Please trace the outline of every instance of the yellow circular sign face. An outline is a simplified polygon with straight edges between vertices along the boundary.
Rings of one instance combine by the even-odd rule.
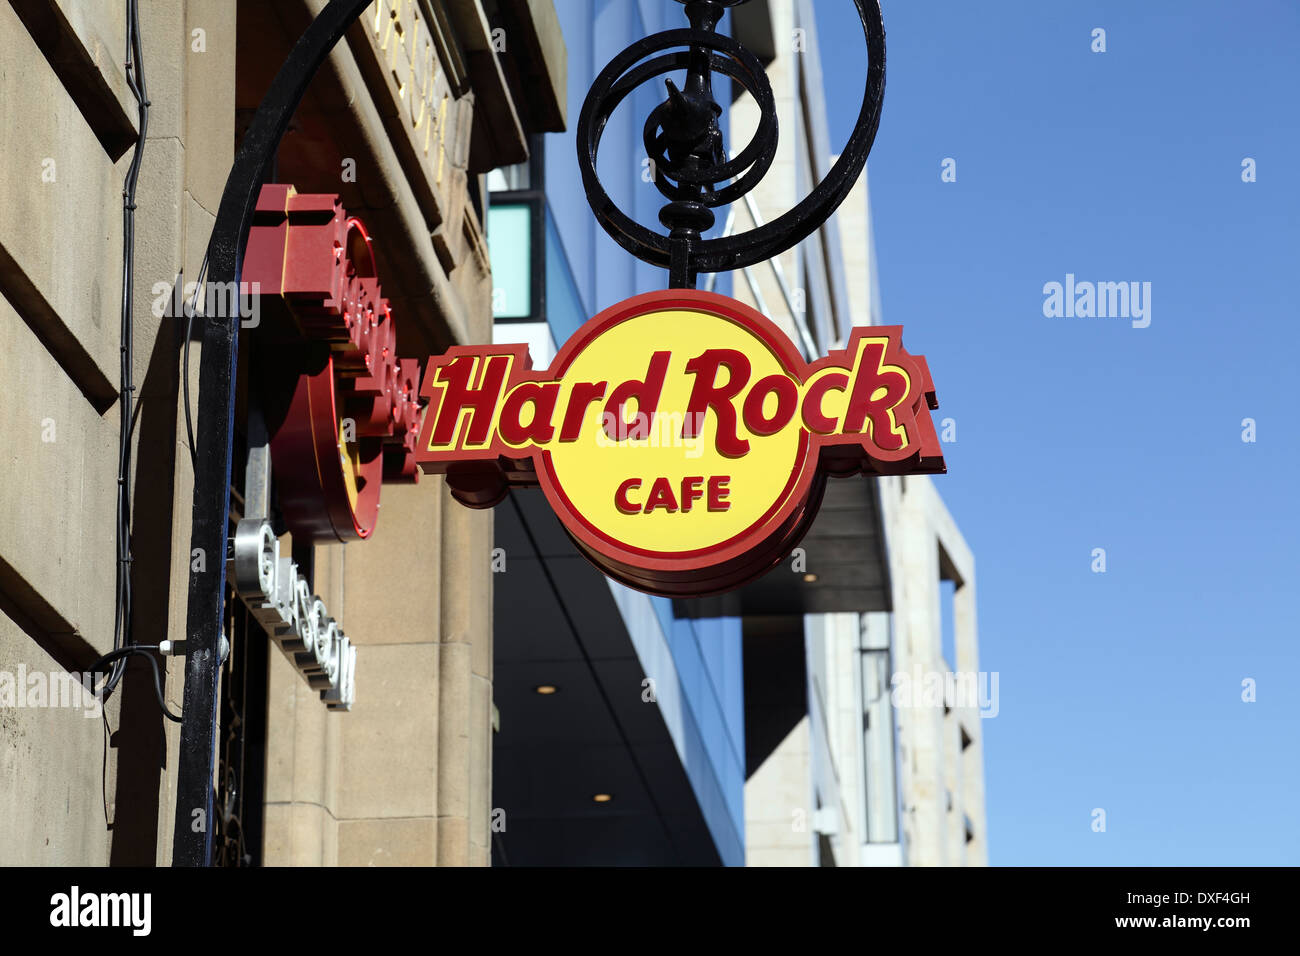
[[[622,412],[629,436],[618,440],[617,410],[606,411],[605,402],[592,402],[586,409],[579,439],[550,445],[551,464],[556,478],[572,502],[582,502],[583,516],[602,533],[633,548],[653,552],[693,551],[722,544],[754,525],[784,493],[799,456],[800,430],[788,427],[764,437],[749,430],[740,414],[732,426],[737,437],[749,441],[748,453],[730,459],[718,452],[719,415],[715,408],[687,410],[698,376],[687,371],[688,362],[709,348],[743,353],[751,366],[744,387],[770,375],[785,375],[780,359],[749,331],[728,319],[701,311],[679,309],[638,315],[608,329],[581,352],[565,372],[558,406],[566,408],[575,383],[610,382],[610,386],[653,378],[642,395],[630,394]],[[668,351],[662,389],[651,419],[640,405],[657,381],[650,363],[656,344],[691,343]],[[739,370],[721,366],[714,383],[725,389]],[[764,403],[768,415],[774,413],[779,396],[769,392]],[[703,417],[695,428],[689,415]]]

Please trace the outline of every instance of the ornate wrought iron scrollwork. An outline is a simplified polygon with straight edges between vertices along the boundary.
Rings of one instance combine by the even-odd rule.
[[[707,239],[701,237],[716,222],[712,209],[738,200],[763,178],[776,155],[778,127],[772,88],[760,61],[737,40],[715,31],[724,9],[747,0],[678,0],[684,3],[691,28],[665,31],[640,40],[616,56],[595,79],[584,102],[577,128],[578,163],[589,203],[602,227],[622,246],[641,260],[670,270],[670,288],[694,288],[698,274],[742,268],[776,256],[811,234],[837,209],[861,174],[878,128],[885,78],[885,42],[879,0],[854,0],[866,37],[868,60],[863,102],[853,134],[830,172],[798,205],[766,224],[739,234]],[[680,90],[667,78],[667,98],[647,118],[642,136],[658,190],[669,200],[658,216],[668,234],[659,234],[620,211],[601,185],[597,171],[597,154],[605,126],[613,112],[634,89],[652,78],[685,69],[688,78]],[[715,72],[739,82],[756,100],[761,116],[753,138],[729,161],[718,119],[722,112],[712,95],[711,78]]]

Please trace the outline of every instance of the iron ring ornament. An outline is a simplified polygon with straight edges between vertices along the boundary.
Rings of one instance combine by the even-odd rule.
[[[696,274],[744,268],[774,257],[801,241],[823,224],[846,197],[863,170],[878,128],[885,84],[885,38],[879,0],[854,0],[865,34],[868,59],[863,100],[856,125],[840,157],[823,180],[799,204],[762,226],[730,236],[700,238],[715,223],[712,209],[733,202],[755,187],[767,172],[775,156],[779,134],[772,88],[760,61],[737,40],[713,30],[724,9],[746,0],[683,0],[692,27],[659,32],[632,45],[613,58],[594,80],[581,110],[577,128],[578,163],[588,201],[597,220],[613,239],[638,259],[670,270],[672,287],[694,287]],[[668,97],[647,119],[642,136],[656,188],[670,201],[659,214],[667,235],[643,226],[618,208],[599,181],[597,161],[601,139],[611,114],[634,89],[657,76],[686,69],[686,87],[680,90],[667,79]],[[713,100],[709,76],[715,72],[739,82],[755,99],[761,115],[751,142],[727,161],[717,120],[721,110]],[[653,53],[685,47],[647,60]]]

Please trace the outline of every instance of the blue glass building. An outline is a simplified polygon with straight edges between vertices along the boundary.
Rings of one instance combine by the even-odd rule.
[[[605,578],[578,554],[538,491],[517,492],[496,509],[495,692],[500,724],[494,747],[494,864],[744,864],[745,748],[741,621],[736,617],[678,617],[671,601],[628,589]],[[531,162],[492,177],[488,236],[495,270],[496,340],[529,342],[535,366],[548,364],[556,349],[587,319],[624,298],[667,286],[667,273],[636,260],[604,234],[586,202],[577,166],[574,130],[590,82],[612,57],[629,44],[652,33],[685,25],[681,6],[661,0],[563,0],[556,4],[568,50],[568,133],[534,136]],[[663,85],[648,84],[624,101],[605,129],[598,169],[612,199],[643,223],[653,224],[664,200],[650,182],[641,133],[645,117],[663,98]],[[716,291],[729,292],[730,278],[720,277]]]

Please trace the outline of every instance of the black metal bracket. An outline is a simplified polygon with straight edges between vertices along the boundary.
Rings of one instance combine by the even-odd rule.
[[[878,128],[885,83],[885,40],[879,0],[854,0],[866,37],[868,57],[863,103],[852,135],[831,171],[799,204],[768,223],[740,234],[707,239],[701,237],[716,222],[712,209],[735,201],[754,188],[771,166],[778,143],[778,125],[772,88],[760,61],[736,39],[715,32],[725,8],[747,0],[682,0],[691,28],[665,31],[637,41],[615,57],[595,79],[584,102],[577,126],[578,161],[588,201],[598,221],[611,237],[640,260],[669,269],[670,288],[694,288],[698,274],[741,268],[772,258],[809,236],[828,219],[853,187],[864,167]],[[667,79],[667,99],[646,118],[643,139],[657,189],[669,200],[658,216],[667,233],[656,233],[619,210],[600,183],[596,160],[605,125],[617,107],[635,88],[655,77],[685,69],[687,81],[681,90]],[[749,144],[728,161],[718,120],[722,110],[713,97],[710,77],[714,72],[733,78],[755,98],[760,112],[759,126]],[[648,59],[651,55],[674,48],[684,48]]]
[[[239,314],[203,315],[191,540],[191,552],[205,556],[201,570],[192,572],[189,579],[183,720],[181,733],[172,862],[174,866],[209,866],[212,859],[213,796],[219,675],[221,667],[229,510],[229,480],[231,475]],[[292,117],[323,61],[372,0],[331,0],[295,44],[252,119],[227,180],[208,247],[209,281],[239,290],[244,252],[255,206],[267,170]]]

